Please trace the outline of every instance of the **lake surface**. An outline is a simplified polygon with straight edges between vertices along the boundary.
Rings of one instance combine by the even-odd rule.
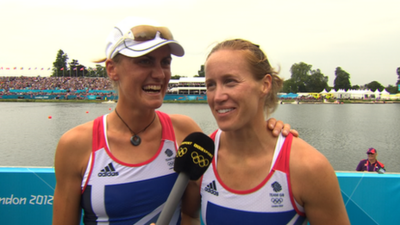
[[[272,116],[289,124],[300,133],[300,137],[312,145],[328,158],[335,170],[340,171],[354,171],[360,160],[366,158],[366,150],[372,146],[378,150],[378,160],[384,163],[388,172],[400,172],[400,140],[399,136],[400,116],[400,104],[302,104],[298,105],[292,104],[280,105]],[[87,103],[28,103],[0,102],[0,166],[53,166],[55,150],[59,139],[63,133],[75,126],[94,119],[101,115],[110,113],[117,104]],[[190,104],[166,103],[158,110],[171,114],[182,114],[190,116],[198,123],[205,133],[209,134],[215,130],[217,126],[207,104]]]

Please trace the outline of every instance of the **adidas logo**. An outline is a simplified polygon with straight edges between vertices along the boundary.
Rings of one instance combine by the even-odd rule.
[[[99,177],[103,177],[118,176],[119,174],[120,173],[116,172],[114,166],[113,167],[112,163],[109,163],[105,168],[101,170],[98,174]]]
[[[219,194],[216,187],[215,180],[213,181],[205,187],[205,191],[210,193],[216,196],[220,195]]]

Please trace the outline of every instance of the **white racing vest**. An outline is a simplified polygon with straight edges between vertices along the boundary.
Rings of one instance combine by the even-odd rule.
[[[300,225],[307,224],[303,207],[298,204],[293,197],[291,190],[289,176],[289,160],[292,137],[291,133],[286,139],[281,134],[278,139],[271,166],[272,169],[265,179],[256,187],[252,189],[244,191],[239,191],[231,189],[222,182],[217,173],[218,151],[221,130],[218,130],[210,136],[215,142],[215,152],[213,162],[202,177],[201,185],[202,207],[201,205],[203,223],[208,225],[261,224],[271,224],[278,225],[283,224]]]
[[[168,115],[162,112],[156,111],[162,126],[162,140],[158,152],[150,159],[139,164],[127,164],[115,158],[109,148],[107,141],[106,115],[100,117],[94,120],[93,129],[93,136],[92,153],[82,183],[82,194],[81,203],[84,213],[84,220],[85,224],[130,224],[128,225],[136,224],[140,225],[145,224],[155,223],[176,180],[177,174],[173,169],[177,146],[175,142],[175,137],[172,124]],[[176,210],[170,224],[180,224],[180,205]]]

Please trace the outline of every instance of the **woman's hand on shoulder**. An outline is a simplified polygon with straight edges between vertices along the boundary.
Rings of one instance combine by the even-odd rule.
[[[267,127],[270,131],[271,129],[273,134],[276,138],[282,131],[282,135],[286,137],[290,132],[295,137],[299,137],[299,133],[296,130],[292,129],[291,128],[290,124],[284,124],[283,121],[279,120],[277,120],[274,118],[270,118],[266,121],[267,125]]]

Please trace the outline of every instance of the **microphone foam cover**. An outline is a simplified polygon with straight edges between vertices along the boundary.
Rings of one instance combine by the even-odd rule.
[[[214,155],[214,141],[210,137],[205,134],[201,132],[195,132],[190,134],[184,139],[179,148],[175,160],[174,166],[174,170],[179,173],[183,172],[189,175],[190,180],[198,180],[204,173],[208,167],[211,163]]]

